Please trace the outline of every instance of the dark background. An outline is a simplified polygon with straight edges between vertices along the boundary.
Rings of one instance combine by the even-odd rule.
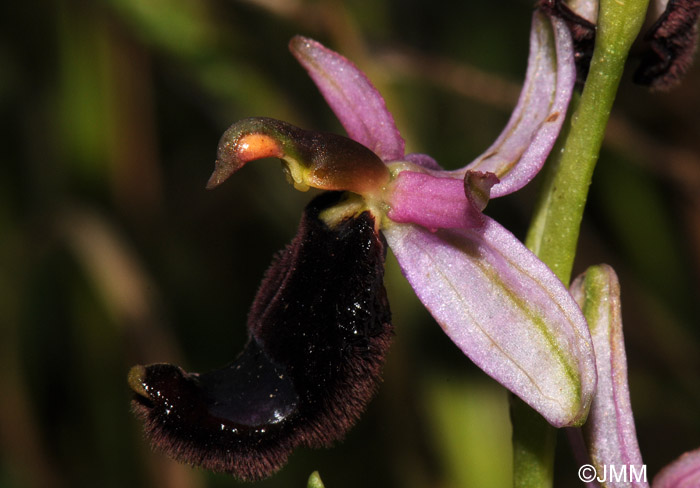
[[[200,372],[229,362],[245,343],[245,315],[272,254],[293,237],[300,212],[310,196],[292,190],[274,161],[251,164],[216,191],[205,191],[219,137],[230,123],[245,116],[272,116],[309,128],[342,132],[339,123],[286,48],[294,33],[314,37],[357,62],[383,92],[411,151],[428,152],[446,167],[461,167],[489,146],[505,124],[516,99],[526,65],[531,8],[528,1],[466,2],[288,0],[58,0],[3,3],[0,9],[0,407],[0,487],[169,487],[188,488],[238,486],[231,477],[190,469],[151,452],[130,410],[126,374],[132,364],[169,361]],[[700,331],[698,323],[700,260],[700,72],[697,64],[679,89],[655,95],[624,78],[591,190],[575,272],[602,261],[613,265],[621,278],[632,399],[641,448],[650,476],[684,451],[700,447]],[[387,282],[397,334],[385,368],[385,382],[363,418],[336,449],[295,452],[286,468],[259,487],[304,486],[311,471],[319,469],[327,487],[498,487],[510,485],[510,430],[505,392],[461,355],[417,301],[391,256],[387,265]],[[538,181],[520,192],[491,203],[487,211],[522,238],[528,225]],[[580,486],[565,437],[559,436],[555,486]]]

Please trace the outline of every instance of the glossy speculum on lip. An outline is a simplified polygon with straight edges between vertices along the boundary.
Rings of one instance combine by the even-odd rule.
[[[289,246],[278,254],[265,276],[248,317],[249,340],[243,352],[229,366],[203,374],[189,373],[174,365],[162,364],[134,367],[128,378],[134,394],[133,408],[145,422],[147,435],[155,445],[177,459],[249,480],[266,477],[282,466],[293,449],[302,445],[313,447],[326,446],[341,438],[357,419],[376,390],[384,357],[392,335],[389,307],[383,285],[384,241],[376,229],[374,216],[368,211],[328,226],[319,217],[319,213],[339,203],[343,193],[326,193],[313,200],[306,208],[297,235]]]

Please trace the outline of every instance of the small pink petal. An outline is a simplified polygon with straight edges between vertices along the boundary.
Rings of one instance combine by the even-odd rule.
[[[509,194],[523,187],[539,172],[551,150],[564,122],[568,105],[573,91],[576,74],[571,36],[564,22],[555,18],[549,19],[537,11],[533,17],[530,41],[530,52],[525,82],[517,105],[507,125],[498,138],[482,155],[463,169],[450,172],[453,176],[462,177],[467,170],[495,173],[502,180],[490,190],[492,198]]]
[[[587,422],[582,428],[592,462],[601,477],[605,468],[634,469],[639,474],[644,468],[637,440],[628,387],[626,358],[622,325],[619,282],[613,269],[608,265],[592,266],[572,283],[571,292],[588,320],[595,352],[598,378],[597,389]],[[616,481],[616,477],[608,476],[608,481],[601,484],[604,488],[621,487],[648,487],[646,480],[626,478],[624,483]]]
[[[652,488],[696,488],[700,486],[700,449],[685,453],[673,462],[662,469],[654,478],[652,484]]]
[[[312,39],[296,36],[290,42],[290,51],[307,71],[351,138],[367,147],[385,161],[401,159],[404,155],[405,144],[395,124],[393,117],[386,107],[384,99],[364,74],[349,60]]]
[[[428,229],[451,228],[477,228],[483,225],[484,217],[480,210],[465,195],[464,182],[453,178],[442,178],[412,171],[402,171],[396,178],[392,184],[387,200],[390,206],[387,216],[394,222],[418,224]]]
[[[420,299],[453,342],[479,367],[542,414],[551,424],[558,427],[581,424],[586,418],[596,383],[595,360],[589,332],[583,315],[566,288],[545,265],[508,231],[488,217],[484,217],[484,225],[480,230],[458,229],[445,229],[432,232],[419,226],[391,223],[383,227],[383,232],[405,275]]]
[[[420,153],[412,153],[405,155],[402,159],[409,162],[416,164],[426,169],[430,170],[441,171],[442,169],[435,159],[430,156],[426,154]]]

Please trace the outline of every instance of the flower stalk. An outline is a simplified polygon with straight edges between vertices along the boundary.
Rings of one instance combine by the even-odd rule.
[[[580,98],[574,100],[570,110],[571,116],[561,149],[545,168],[545,177],[525,244],[566,284],[570,281],[584,208],[594,169],[597,162],[607,123],[630,48],[641,29],[649,0],[600,0],[596,42],[589,73]],[[555,429],[516,398],[514,404],[512,408],[514,472],[515,486],[544,487],[552,486]]]
[[[525,244],[566,284],[570,281],[583,212],[592,176],[599,154],[608,120],[630,47],[637,36],[644,21],[648,0],[628,0],[621,2],[614,0],[601,0],[596,42],[589,73],[579,101],[573,113],[563,147],[545,170],[545,178]]]

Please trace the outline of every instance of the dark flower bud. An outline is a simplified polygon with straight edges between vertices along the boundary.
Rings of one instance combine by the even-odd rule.
[[[700,12],[700,0],[668,0],[663,11],[642,39],[646,44],[643,52],[641,62],[634,75],[634,81],[639,84],[648,86],[657,90],[667,90],[679,83],[691,65],[697,42],[697,25]],[[550,16],[555,16],[565,21],[571,32],[574,45],[578,82],[583,83],[588,73],[595,43],[596,25],[565,4],[563,0],[538,0],[538,8]]]
[[[237,359],[223,368],[203,374],[189,373],[169,363],[133,367],[129,374],[129,384],[134,392],[133,409],[144,422],[147,436],[155,446],[180,461],[231,474],[246,481],[267,477],[284,465],[292,450],[299,446],[317,447],[327,446],[342,438],[359,417],[376,390],[384,358],[392,336],[389,307],[383,284],[383,267],[386,249],[371,211],[356,212],[327,224],[321,213],[340,204],[344,193],[324,193],[312,201],[306,208],[296,236],[288,247],[279,253],[266,273],[248,317],[249,341]]]
[[[697,24],[700,13],[700,0],[668,0],[665,10],[643,38],[649,43],[640,65],[633,76],[636,83],[649,86],[654,89],[663,90],[671,88],[679,83],[691,65],[697,42]]]

